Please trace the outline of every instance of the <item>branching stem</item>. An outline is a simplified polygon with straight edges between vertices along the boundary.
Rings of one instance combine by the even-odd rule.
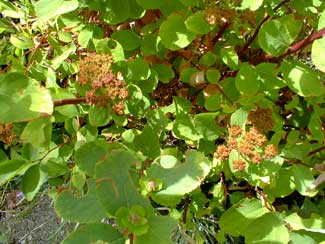
[[[255,59],[250,61],[251,64],[256,65],[263,62],[271,62],[276,63],[280,61],[282,59],[304,48],[310,44],[314,41],[323,37],[325,37],[325,28],[323,28],[318,31],[313,33],[297,43],[292,45],[287,51],[280,56],[278,57],[275,56],[270,54],[266,54],[259,57]]]

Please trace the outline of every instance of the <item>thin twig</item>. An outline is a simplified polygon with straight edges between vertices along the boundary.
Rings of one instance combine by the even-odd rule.
[[[32,161],[32,162],[36,162],[41,161],[45,158],[53,151],[71,142],[76,136],[72,136],[74,137],[70,137],[66,140],[68,141],[62,142],[64,143],[59,144],[54,147],[50,149],[40,158]]]
[[[187,215],[189,203],[189,196],[187,195],[186,194],[184,207],[183,214],[183,223],[186,224],[187,220]]]
[[[226,30],[231,24],[229,21],[226,21],[221,27],[216,35],[212,40],[212,48],[216,42],[221,38],[223,34]]]
[[[84,97],[80,97],[82,98],[71,98],[67,99],[57,100],[53,102],[55,107],[61,106],[74,104],[78,104],[86,102],[86,98]]]
[[[258,34],[260,29],[265,22],[270,19],[271,16],[267,14],[262,20],[259,24],[255,30],[255,31],[251,37],[248,40],[244,46],[240,51],[239,56],[247,50],[249,46],[253,43],[256,38]],[[283,5],[286,3],[290,1],[291,0],[282,0],[278,5],[274,7],[272,11],[275,12]]]
[[[321,147],[316,149],[308,153],[308,156],[311,156],[317,153],[323,151],[321,150],[325,150],[325,146],[323,146]]]

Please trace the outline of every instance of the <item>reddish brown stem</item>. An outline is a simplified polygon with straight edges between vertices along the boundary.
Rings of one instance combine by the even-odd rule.
[[[308,156],[311,156],[317,153],[323,151],[321,150],[325,150],[325,146],[323,146],[319,148],[312,151],[308,153]]]
[[[241,48],[240,54],[244,53],[252,43],[253,43],[257,36],[261,27],[266,21],[270,19],[271,16],[270,15],[266,15],[255,30],[254,34],[250,37],[242,49]],[[283,5],[291,0],[282,0],[278,5],[274,7],[272,11],[275,12]]]
[[[221,27],[216,35],[212,40],[212,44],[214,44],[211,46],[215,46],[213,45],[221,38],[223,34],[226,30],[226,29],[232,24],[228,21],[224,23]]]
[[[256,65],[263,62],[278,62],[282,59],[304,48],[310,44],[314,41],[323,37],[325,37],[325,28],[322,28],[322,29],[314,33],[313,33],[304,39],[297,43],[292,45],[285,53],[278,57],[275,56],[270,54],[266,54],[259,57],[255,59],[250,61],[251,64]]]
[[[86,98],[84,97],[80,97],[82,98],[73,98],[65,99],[54,101],[54,105],[55,107],[60,106],[68,105],[73,104],[78,104],[86,102]]]
[[[185,198],[185,201],[183,213],[183,223],[186,224],[187,220],[187,215],[189,204],[189,198],[188,194]]]
[[[134,234],[130,233],[129,236],[130,244],[134,244]]]

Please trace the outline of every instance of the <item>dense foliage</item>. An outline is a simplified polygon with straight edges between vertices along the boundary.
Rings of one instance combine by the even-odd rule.
[[[173,243],[263,243],[282,244],[319,243],[325,239],[324,162],[325,82],[325,3],[320,0],[229,0],[221,1],[199,0],[50,0],[0,0],[1,69],[0,80],[0,185],[15,179],[28,201],[32,200],[43,185],[47,185],[58,215],[67,221],[79,223],[79,227],[64,240],[63,244],[116,243],[162,244]]]

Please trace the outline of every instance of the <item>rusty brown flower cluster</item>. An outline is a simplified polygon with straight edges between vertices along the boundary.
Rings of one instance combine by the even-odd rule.
[[[120,78],[115,74],[111,71],[112,57],[106,54],[99,54],[89,53],[80,61],[79,66],[79,83],[81,86],[90,85],[91,87],[86,93],[86,102],[91,105],[104,106],[111,105],[113,110],[116,114],[121,115],[124,113],[124,103],[128,93],[124,80]]]
[[[242,130],[239,126],[233,126],[228,129],[229,137],[225,145],[219,145],[216,150],[214,157],[218,158],[219,160],[224,161],[228,160],[230,152],[233,150],[235,150],[240,154],[242,158],[233,161],[233,166],[235,170],[244,171],[249,161],[254,164],[259,164],[264,161],[262,160],[271,159],[278,155],[278,150],[276,146],[272,144],[267,144],[267,139],[265,135],[259,130],[253,126],[246,130]]]
[[[4,142],[6,144],[11,144],[14,140],[16,136],[14,132],[11,130],[13,129],[13,125],[10,123],[6,123],[8,124],[0,124],[0,140]]]
[[[248,121],[247,123],[252,125],[258,129],[258,130],[263,132],[268,131],[272,129],[274,125],[274,122],[272,116],[272,110],[268,108],[267,109],[263,109],[258,107],[257,108],[249,113],[248,117]]]
[[[233,18],[234,20],[236,16],[237,15],[236,10],[227,8],[215,7],[209,7],[205,12],[205,18],[207,22],[211,25],[223,25],[228,22],[232,22]]]

